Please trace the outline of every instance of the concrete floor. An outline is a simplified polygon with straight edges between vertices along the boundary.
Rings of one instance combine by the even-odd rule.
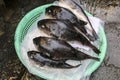
[[[114,3],[110,5],[105,5],[105,3],[101,3],[100,6],[96,6],[95,9],[93,8],[95,10],[91,10],[95,12],[93,12],[89,11],[93,14],[97,17],[98,17],[104,21],[105,23],[104,29],[106,34],[107,40],[107,54],[105,59],[101,66],[97,71],[93,73],[90,79],[91,80],[120,80],[120,58],[119,60],[120,56],[120,1],[115,2],[117,3],[112,2]],[[114,5],[116,4],[116,6],[112,6]]]
[[[108,43],[107,54],[105,59],[103,63],[99,69],[94,73],[93,74],[91,78],[91,80],[120,80],[120,75],[119,77],[120,73],[120,58],[119,60],[120,56],[120,42],[119,44],[120,39],[119,32],[120,24],[118,23],[110,23],[112,22],[105,24],[105,30],[107,38]]]
[[[85,5],[84,6],[85,9],[95,16],[99,17],[101,19],[105,22],[105,27],[104,27],[107,38],[108,45],[107,50],[107,54],[105,59],[100,68],[93,73],[90,79],[91,80],[120,80],[120,41],[120,1],[118,0],[111,1],[105,0],[101,0],[100,4],[99,5],[95,5],[98,4],[99,0],[94,0],[94,2],[93,4],[89,4],[89,2],[81,2],[82,4],[86,3],[88,5],[87,6]],[[0,14],[0,45],[1,43],[0,48],[0,80],[22,80],[20,79],[24,76],[22,75],[27,72],[23,65],[21,63],[16,55],[16,53],[14,47],[14,33],[17,25],[21,19],[27,12],[40,5],[48,3],[51,0],[35,0],[37,1],[32,0],[28,1],[27,0],[23,2],[22,2],[18,5],[16,1],[16,5],[11,8],[8,8],[3,11],[5,13],[4,15]],[[38,78],[35,79],[35,76],[32,75],[27,73],[29,76],[29,80],[30,80],[30,77],[33,80],[38,80]],[[107,3],[104,1],[108,1]],[[24,80],[26,79],[21,79]],[[13,8],[14,7],[16,8]]]

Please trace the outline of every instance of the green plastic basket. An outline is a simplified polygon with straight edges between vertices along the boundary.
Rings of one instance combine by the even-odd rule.
[[[15,43],[13,44],[15,44],[15,48],[18,56],[21,62],[24,64],[24,62],[21,57],[20,52],[22,40],[23,40],[25,35],[27,34],[28,30],[31,26],[44,11],[45,9],[46,8],[51,5],[53,4],[46,4],[48,5],[44,5],[33,10],[26,14],[20,22],[17,27],[15,34],[15,38],[13,39],[15,39]],[[99,62],[95,61],[91,62],[91,64],[90,64],[88,69],[86,70],[85,75],[85,76],[89,75],[95,71],[101,64],[104,59],[104,58],[106,54],[104,53],[106,53],[107,43],[105,34],[103,28],[100,28],[100,39],[102,40],[102,44],[100,46],[100,50],[101,52],[99,56],[100,60]],[[44,75],[37,74],[38,73],[33,70],[33,72],[34,72],[38,75],[37,76],[47,79],[49,79]],[[88,16],[92,16],[92,15],[85,11],[87,15]]]

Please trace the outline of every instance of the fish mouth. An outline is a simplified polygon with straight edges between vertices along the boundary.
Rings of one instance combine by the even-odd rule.
[[[44,25],[44,24],[46,21],[46,19],[41,19],[43,20],[38,21],[37,26],[39,27],[43,25]]]
[[[37,37],[33,39],[33,42],[35,45],[39,45],[39,43],[41,39],[41,37]]]
[[[32,56],[31,55],[31,52],[29,52],[31,51],[27,52],[28,57]]]
[[[38,21],[37,26],[39,27],[41,25],[41,21]]]
[[[38,46],[43,45],[47,44],[46,43],[46,41],[47,37],[45,37],[39,36],[41,37],[37,37],[33,39],[33,42],[38,49]]]
[[[49,9],[49,7],[45,9],[45,15]],[[50,5],[50,7],[51,7],[51,6]]]
[[[45,15],[46,19],[55,19],[53,17],[46,13]]]
[[[30,59],[32,59],[36,57],[36,55],[40,54],[40,52],[32,50],[33,51],[28,51],[27,54]]]
[[[33,57],[36,53],[33,51],[28,51],[27,54],[30,59],[34,58]]]

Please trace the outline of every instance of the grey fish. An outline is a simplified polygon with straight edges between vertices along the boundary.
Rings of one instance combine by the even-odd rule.
[[[45,12],[46,18],[55,19],[62,19],[70,21],[73,25],[74,25],[85,34],[87,34],[87,32],[84,26],[84,25],[88,24],[87,23],[81,20],[78,20],[76,16],[70,11],[65,8],[57,6],[51,6],[45,9],[47,10]]]
[[[78,41],[82,43],[84,45],[88,46],[93,49],[93,51],[97,53],[98,55],[100,53],[99,49],[94,46],[89,40],[90,39],[87,39],[85,35],[77,31],[74,27],[71,22],[65,20],[57,19],[42,19],[44,20],[40,20],[38,23],[38,28],[44,32],[48,35],[51,36],[58,38],[62,40],[69,41]]]
[[[75,68],[79,66],[81,65],[79,64],[75,66],[70,65],[66,63],[63,61],[57,61],[53,60],[48,57],[42,54],[45,54],[42,52],[32,51],[28,51],[27,56],[28,54],[29,59],[33,61],[43,67],[46,66],[54,68],[58,68],[65,69]]]
[[[57,60],[65,61],[68,60],[77,60],[80,61],[78,60],[93,59],[99,61],[99,58],[93,57],[82,52],[75,49],[70,45],[66,42],[65,41],[54,38],[46,37],[37,37],[33,39],[33,42],[36,47],[39,51],[43,52],[46,57],[47,55],[50,59]]]
[[[79,4],[72,0],[56,0],[59,6],[63,7],[70,10],[72,12],[77,16],[77,18],[86,22],[87,22],[87,25],[85,25],[87,32],[89,35],[87,36],[91,37],[92,42],[93,41],[98,39],[99,38],[92,25],[89,19],[80,5],[77,5]]]

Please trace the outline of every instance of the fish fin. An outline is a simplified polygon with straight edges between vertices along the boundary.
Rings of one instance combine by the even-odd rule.
[[[86,35],[89,39],[91,41],[95,41],[97,39],[95,37],[90,35],[91,34],[86,34]]]
[[[82,8],[79,4],[72,0],[72,2],[74,2],[81,10],[85,15],[88,20],[91,27],[92,27],[93,31],[92,33],[95,38],[96,41],[98,38],[99,38],[97,34],[92,26],[91,22],[90,22],[88,17]]]
[[[82,20],[79,20],[79,24],[82,25],[87,25],[87,22]]]
[[[92,33],[95,38],[96,41],[98,38],[99,38],[96,32],[94,30]]]
[[[100,61],[100,58],[95,57],[91,57],[91,59],[93,59],[97,61]]]
[[[71,64],[64,63],[64,67],[63,65],[62,68],[70,69],[71,68],[76,68],[80,66],[82,64],[79,64],[75,66],[69,65]]]
[[[91,43],[90,46],[95,53],[99,55],[101,53],[99,49],[93,45]]]
[[[100,61],[100,59],[96,57],[93,57],[84,53],[80,51],[77,51],[76,57],[77,55],[78,60],[82,60],[91,59],[98,61]]]

